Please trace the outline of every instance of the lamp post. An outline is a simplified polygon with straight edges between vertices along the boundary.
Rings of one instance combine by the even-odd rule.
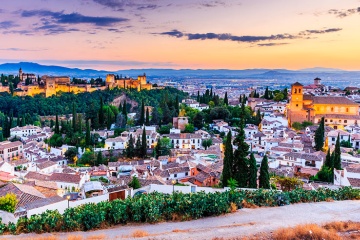
[[[171,182],[173,186],[173,195],[174,193],[174,187],[176,183],[176,180],[174,178]]]
[[[69,195],[67,195],[66,198],[68,201],[68,209],[69,207],[69,201],[71,196]]]

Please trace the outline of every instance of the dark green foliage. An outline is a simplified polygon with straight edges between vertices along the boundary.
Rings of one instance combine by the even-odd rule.
[[[232,171],[233,163],[233,158],[234,158],[233,154],[232,139],[232,135],[230,130],[227,135],[225,144],[224,161],[223,159],[224,164],[222,174],[222,184],[225,188],[227,186],[228,182],[229,179],[233,177]]]
[[[64,153],[66,154],[64,154],[66,159],[71,163],[75,162],[74,161],[75,156],[76,157],[78,152],[76,148],[72,147],[71,148],[67,148],[69,149]]]
[[[135,176],[133,176],[131,181],[128,185],[128,186],[133,188],[134,189],[142,188],[141,187],[141,185],[137,177]]]
[[[86,120],[86,130],[85,141],[87,146],[89,146],[91,143],[91,136],[90,129],[89,120]]]
[[[98,113],[99,124],[101,128],[104,128],[105,124],[105,115],[103,105],[104,107],[104,102],[102,97],[100,97],[100,102],[99,115]]]
[[[228,105],[229,104],[228,99],[227,92],[225,92],[224,103],[226,105]]]
[[[270,178],[268,168],[269,170],[268,163],[268,159],[266,155],[265,155],[261,163],[260,169],[259,184],[259,188],[270,189]]]
[[[315,149],[318,151],[322,150],[322,149],[324,145],[325,124],[325,121],[323,116],[320,123],[320,124],[317,130],[315,131],[315,135],[314,139],[315,143]]]
[[[248,187],[248,175],[249,171],[248,166],[249,165],[247,157],[249,153],[249,146],[245,141],[246,138],[244,130],[244,119],[242,118],[238,129],[238,133],[236,137],[235,136],[234,145],[238,147],[237,148],[234,152],[234,158],[232,170],[233,171],[232,176],[238,183],[239,187],[241,188]],[[244,112],[245,107],[243,103],[242,106],[242,112]]]
[[[146,118],[145,123],[146,126],[150,126],[150,121],[149,110],[147,107],[146,112],[146,117],[145,120]]]
[[[334,160],[333,158],[334,164],[334,168],[338,170],[341,170],[342,169],[341,164],[341,156],[340,141],[340,137],[338,134],[337,140],[335,145],[334,156]]]
[[[142,100],[140,112],[140,116],[138,124],[142,126],[144,123],[145,125],[145,109],[144,100]]]
[[[212,145],[212,140],[210,137],[209,139],[205,139],[202,141],[202,145],[205,149],[206,151],[207,149],[208,148]]]
[[[343,200],[350,200],[359,199],[360,190],[348,187],[344,187],[336,190],[322,188],[310,191],[299,188],[288,192],[281,192],[274,190],[259,189],[254,191],[238,191],[234,189],[232,191],[209,193],[202,192],[187,194],[180,193],[170,194],[153,193],[149,194],[143,194],[135,198],[128,198],[124,200],[107,201],[96,204],[90,203],[73,208],[67,208],[62,216],[58,211],[47,211],[38,215],[34,215],[28,219],[26,218],[20,218],[16,225],[16,230],[14,225],[1,225],[0,230],[11,229],[11,233],[29,233],[34,232],[38,233],[60,231],[87,231],[101,228],[105,225],[124,224],[131,222],[144,222],[153,223],[171,220],[175,214],[185,220],[196,219],[204,217],[215,216],[230,212],[230,204],[235,203],[238,208],[242,208],[244,202],[250,203],[262,207],[269,207],[280,206],[297,203],[314,202],[326,201],[331,198],[336,201]]]
[[[134,156],[134,144],[132,135],[130,135],[130,137],[127,148],[125,150],[125,155],[127,158],[131,158],[131,160]]]
[[[249,182],[248,187],[251,188],[257,188],[257,169],[256,160],[253,153],[250,154],[249,165]]]
[[[72,122],[73,132],[76,132],[77,130],[76,122],[77,120],[76,107],[75,103],[73,103],[72,110]]]
[[[55,127],[55,131],[54,129],[55,134],[59,134],[60,133],[59,126],[58,114],[56,114]]]
[[[146,157],[147,153],[147,144],[146,131],[144,127],[143,130],[141,144],[141,148],[139,157],[144,158]]]
[[[98,166],[102,164],[104,164],[104,159],[100,150],[97,155],[96,164]]]

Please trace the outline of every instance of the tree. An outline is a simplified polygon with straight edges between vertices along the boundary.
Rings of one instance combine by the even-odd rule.
[[[150,119],[149,114],[149,108],[147,108],[146,111],[146,117],[145,124],[146,126],[150,126],[150,121],[149,117]]]
[[[0,142],[4,141],[3,133],[4,132],[0,131]]]
[[[236,188],[237,186],[238,188],[238,183],[235,179],[231,178],[227,180],[227,185],[230,189],[230,192],[233,193],[234,193],[234,192]]]
[[[142,158],[146,157],[147,153],[147,147],[146,132],[145,128],[143,128],[142,138],[141,145],[140,157]]]
[[[160,119],[159,114],[157,107],[154,107],[152,111],[151,123],[154,125],[158,124]]]
[[[320,123],[320,124],[316,131],[315,130],[315,135],[314,139],[315,143],[315,149],[318,151],[322,150],[323,146],[324,146],[324,142],[325,126],[325,122],[324,117],[322,117]]]
[[[143,125],[145,122],[145,111],[144,100],[142,100],[141,108],[140,110],[140,114],[139,125]]]
[[[300,129],[301,131],[302,127],[301,123],[297,122],[295,122],[292,124],[292,128],[299,131]]]
[[[268,159],[266,155],[265,155],[261,163],[260,169],[259,184],[259,188],[270,189],[270,178],[268,170]]]
[[[295,177],[280,177],[276,179],[276,181],[280,186],[282,191],[290,191],[300,187],[302,187],[303,182],[299,179]]]
[[[7,193],[5,196],[1,197],[0,198],[0,210],[6,211],[7,212],[14,213],[16,208],[17,203],[18,201],[16,195],[13,193]]]
[[[142,145],[141,142],[140,137],[138,137],[135,144],[134,153],[136,157],[141,157],[141,149]]]
[[[155,157],[158,158],[160,156],[165,156],[170,154],[170,151],[172,147],[172,144],[170,138],[166,137],[163,137],[157,140],[157,144],[155,148]]]
[[[90,129],[89,120],[86,120],[86,132],[85,141],[87,146],[91,145],[91,138]]]
[[[104,160],[101,152],[100,150],[97,155],[96,164],[98,166],[104,164]]]
[[[202,141],[202,145],[205,149],[205,150],[211,146],[212,144],[212,140],[210,137],[209,139],[205,139]]]
[[[330,147],[327,152],[327,153],[324,165],[331,169],[335,168],[334,167],[334,163],[333,160],[334,160],[331,156],[330,151]]]
[[[274,97],[274,101],[277,101],[278,102],[283,100],[284,98],[284,97],[283,93],[279,92],[280,93],[276,93]]]
[[[107,110],[107,129],[110,130],[111,128],[112,123],[111,118],[111,110],[109,107]]]
[[[134,144],[132,135],[130,135],[130,137],[127,148],[125,149],[125,153],[126,157],[132,159],[134,156]]]
[[[58,115],[56,114],[55,128],[55,132],[54,130],[55,134],[59,134],[60,133],[59,126]]]
[[[104,110],[103,108],[104,104],[102,96],[100,98],[100,107],[98,117],[99,115],[99,123],[101,128],[104,128],[105,121],[105,117]]]
[[[204,115],[202,112],[197,112],[199,113],[196,113],[193,119],[194,128],[195,127],[199,129],[201,129],[203,127]]]
[[[76,106],[74,102],[73,101],[72,112],[72,122],[73,132],[76,132],[77,131],[76,124],[77,117],[76,110]]]
[[[269,90],[267,86],[265,90],[264,97],[266,99],[270,99]]]
[[[228,186],[228,182],[233,176],[232,172],[233,164],[233,160],[234,156],[233,155],[232,136],[231,131],[229,131],[226,138],[225,147],[224,158],[223,162],[222,181],[223,187],[224,187]]]
[[[239,186],[239,187],[243,188],[248,186],[248,161],[247,157],[249,153],[249,146],[245,141],[246,138],[244,130],[244,119],[242,118],[240,123],[240,127],[237,129],[238,133],[234,141],[234,145],[237,147],[234,153],[233,177],[238,182]],[[241,107],[244,109],[244,106]]]
[[[194,133],[195,131],[194,125],[190,123],[188,124],[187,125],[186,123],[185,128],[183,132],[186,133]]]
[[[90,165],[94,165],[95,163],[95,158],[94,153],[93,151],[89,151],[87,149],[78,161],[79,164]]]
[[[133,176],[131,182],[127,185],[130,187],[134,189],[138,189],[141,188],[141,185],[137,177],[135,176]]]
[[[65,157],[68,161],[72,163],[72,162],[76,162],[73,160],[75,160],[75,156],[76,157],[78,152],[76,148],[72,147],[70,148],[68,148],[64,155],[65,155]]]
[[[341,158],[340,141],[340,135],[338,134],[337,140],[335,145],[334,156],[334,168],[338,170],[341,170],[342,169],[341,164]]]
[[[249,183],[248,187],[251,188],[257,188],[257,169],[256,160],[253,153],[250,154],[249,167]]]
[[[224,103],[226,105],[228,105],[228,99],[227,92],[225,92]]]

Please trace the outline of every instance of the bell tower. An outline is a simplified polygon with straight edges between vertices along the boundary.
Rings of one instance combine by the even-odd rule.
[[[298,82],[295,83],[291,85],[291,97],[290,108],[292,112],[299,111],[301,111],[303,108],[303,85]]]
[[[20,81],[24,81],[23,80],[22,76],[23,72],[21,67],[19,70],[19,75]]]

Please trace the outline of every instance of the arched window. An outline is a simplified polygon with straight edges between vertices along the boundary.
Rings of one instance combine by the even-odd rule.
[[[299,89],[299,93],[301,93],[301,89]]]
[[[297,89],[295,87],[294,91],[294,94],[297,94]]]
[[[333,106],[332,108],[331,106],[331,112],[335,111],[334,110]]]

